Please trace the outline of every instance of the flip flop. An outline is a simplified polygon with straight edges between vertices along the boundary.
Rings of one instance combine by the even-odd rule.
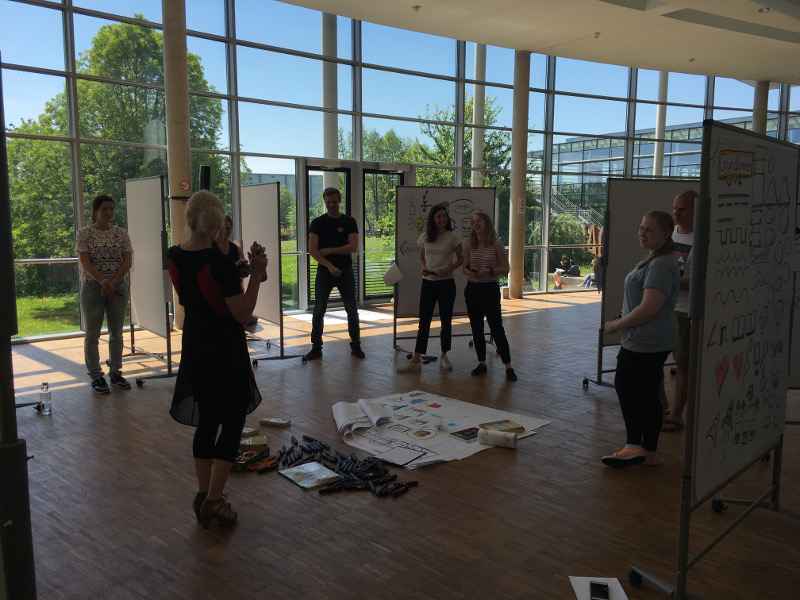
[[[661,430],[663,432],[676,432],[682,430],[685,426],[683,422],[670,419],[666,419],[663,424]]]

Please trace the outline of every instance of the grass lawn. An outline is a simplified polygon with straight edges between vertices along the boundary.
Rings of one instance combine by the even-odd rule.
[[[16,301],[17,307],[18,333],[16,337],[68,332],[78,330],[80,326],[80,311],[77,293],[42,297],[18,297]]]
[[[80,311],[78,293],[61,295],[20,297],[16,299],[17,307],[18,333],[15,337],[30,336],[78,331],[80,327]],[[306,260],[306,256],[286,255],[282,257],[282,295],[286,308],[296,306],[298,260]],[[384,249],[385,244],[390,240],[371,237],[366,239],[367,259],[369,263],[380,262],[379,271],[384,263],[394,257],[393,243],[389,249],[382,252],[372,252]],[[380,278],[384,269],[378,274],[368,273],[367,290],[372,293],[391,293],[393,288],[385,288]],[[296,252],[296,242],[290,240],[281,242],[282,252]],[[311,260],[311,281],[313,282],[317,265],[316,261]]]

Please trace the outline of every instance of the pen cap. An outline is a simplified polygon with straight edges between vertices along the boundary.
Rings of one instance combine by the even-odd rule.
[[[505,432],[480,428],[478,434],[478,440],[480,444],[502,447],[512,448],[516,448],[517,438],[517,434],[515,433]]]

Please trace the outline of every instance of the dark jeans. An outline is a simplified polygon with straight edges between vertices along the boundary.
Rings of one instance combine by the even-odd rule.
[[[494,340],[497,351],[505,365],[511,362],[509,345],[502,322],[501,305],[499,284],[497,282],[481,283],[467,282],[464,292],[465,300],[473,337],[473,342],[479,362],[484,362],[486,358],[486,345],[483,322],[485,316]]]
[[[621,348],[617,357],[617,364],[614,382],[626,428],[627,444],[641,445],[646,451],[656,451],[663,420],[663,411],[659,398],[659,387],[663,372],[663,366],[671,351],[647,353],[637,352]]]
[[[426,354],[431,324],[435,307],[438,301],[441,326],[440,340],[442,354],[451,350],[453,308],[456,296],[456,285],[454,279],[432,280],[423,279],[420,295],[419,308],[419,323],[415,349],[415,353]]]
[[[315,282],[315,305],[313,310],[311,340],[314,347],[321,347],[323,343],[322,338],[324,326],[324,319],[330,294],[335,286],[339,291],[347,314],[349,335],[353,343],[360,343],[360,327],[355,294],[355,281],[352,266],[342,270],[342,274],[338,277],[334,277],[326,267],[318,266]]]

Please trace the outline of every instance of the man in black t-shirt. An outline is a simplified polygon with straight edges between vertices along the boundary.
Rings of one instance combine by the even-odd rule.
[[[324,317],[330,293],[335,286],[339,291],[348,317],[348,330],[351,340],[351,354],[359,358],[365,357],[360,344],[360,327],[356,303],[355,280],[353,271],[351,254],[358,249],[358,228],[355,219],[340,212],[341,194],[337,188],[329,187],[322,192],[326,213],[311,222],[308,247],[310,255],[318,262],[315,284],[315,304],[313,312],[311,337],[312,349],[305,356],[306,361],[322,357]]]

